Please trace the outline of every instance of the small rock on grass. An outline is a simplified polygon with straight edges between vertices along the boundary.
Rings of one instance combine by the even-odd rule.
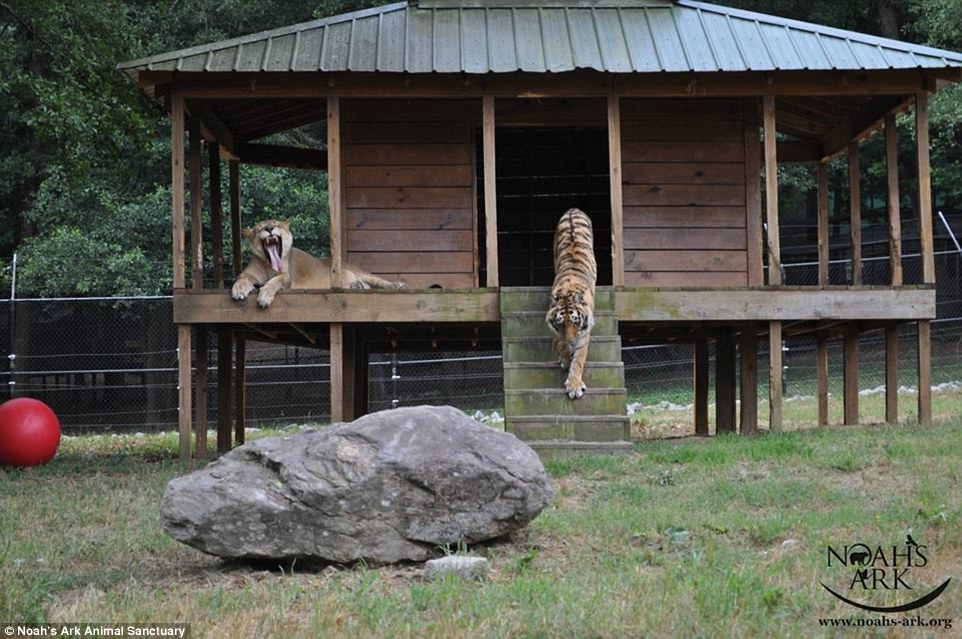
[[[432,581],[443,578],[448,574],[454,574],[462,580],[473,580],[482,581],[486,578],[489,568],[489,562],[486,558],[460,555],[452,555],[441,558],[427,561],[425,565],[425,570],[427,578]]]

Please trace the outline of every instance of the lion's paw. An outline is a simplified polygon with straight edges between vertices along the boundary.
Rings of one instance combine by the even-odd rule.
[[[275,293],[269,290],[262,288],[258,296],[258,305],[262,308],[266,308],[270,306],[274,299]]]
[[[403,289],[405,286],[404,282],[398,281],[391,283],[391,287],[395,289]]]
[[[246,299],[246,298],[254,288],[254,285],[250,282],[246,280],[239,280],[233,285],[231,293],[233,300],[240,301]]]

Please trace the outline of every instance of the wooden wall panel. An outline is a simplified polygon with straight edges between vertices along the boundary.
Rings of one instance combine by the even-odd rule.
[[[439,285],[449,289],[476,286],[475,248],[476,220],[474,149],[474,131],[480,120],[481,100],[348,100],[344,106],[344,174],[347,214],[346,225],[348,260],[385,278],[403,280],[410,289]]]
[[[744,102],[737,100],[659,100],[627,99],[623,100],[622,127],[626,284],[630,286],[671,287],[735,287],[748,285],[746,167]]]

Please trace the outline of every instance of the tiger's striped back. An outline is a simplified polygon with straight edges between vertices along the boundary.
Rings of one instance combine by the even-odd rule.
[[[593,250],[593,236],[592,223],[587,214],[575,207],[565,212],[560,219],[556,228],[554,248],[554,258],[555,278],[553,288],[557,288],[561,285],[590,288],[594,292],[597,276],[597,265]]]
[[[597,266],[593,248],[593,235],[591,219],[582,211],[573,207],[562,215],[556,228],[554,250],[555,277],[551,293],[551,304],[546,315],[546,322],[554,334],[554,344],[561,366],[569,372],[565,385],[565,391],[572,400],[582,397],[587,388],[581,379],[590,339],[590,332],[594,322],[594,296],[597,277]]]

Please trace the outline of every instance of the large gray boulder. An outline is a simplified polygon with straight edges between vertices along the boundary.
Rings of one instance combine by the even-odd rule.
[[[477,542],[495,538],[524,526],[540,513],[552,496],[549,480],[536,453],[513,435],[489,429],[453,407],[420,407],[378,412],[351,422],[280,438],[262,439],[237,448],[201,470],[170,481],[160,509],[163,528],[173,538],[211,554],[223,557],[259,559],[315,558],[334,562],[367,561],[386,563],[408,560],[421,561],[436,553],[439,545]]]

